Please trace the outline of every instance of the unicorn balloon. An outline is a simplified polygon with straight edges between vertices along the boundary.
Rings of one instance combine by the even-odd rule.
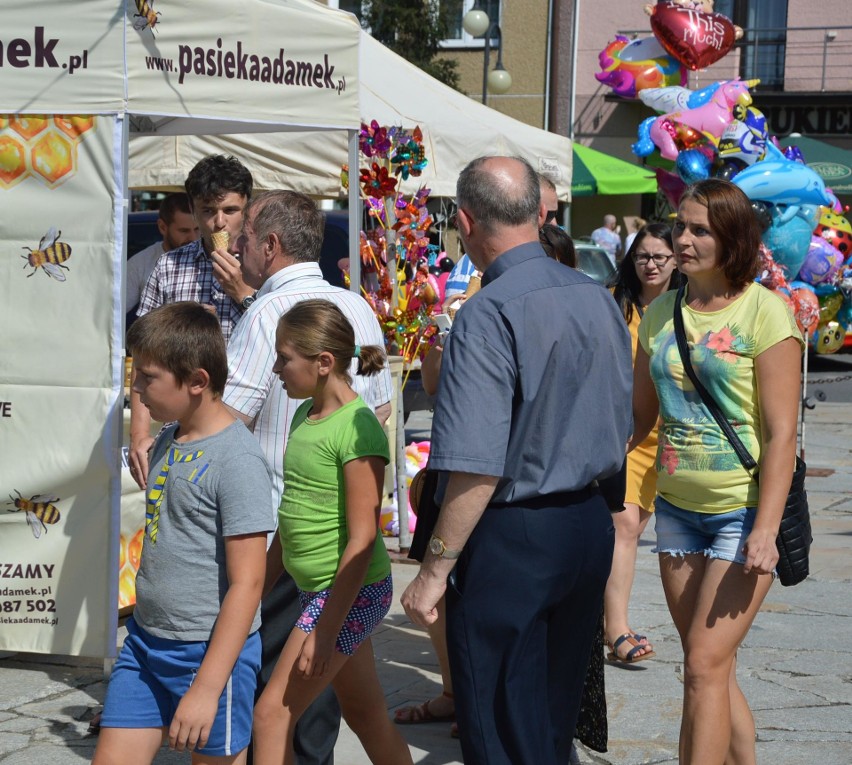
[[[674,161],[680,150],[694,144],[696,135],[702,136],[715,146],[725,129],[733,118],[733,111],[736,104],[746,108],[753,102],[748,88],[757,84],[758,80],[742,81],[738,79],[722,82],[696,92],[699,96],[692,100],[693,92],[686,89],[677,91],[672,94],[676,108],[658,117],[649,118],[640,123],[638,139],[631,149],[637,156],[646,157],[658,147],[662,157]],[[690,144],[685,146],[682,141],[684,135],[692,136]],[[656,101],[655,108],[666,100]],[[697,106],[691,106],[697,102],[704,102]]]

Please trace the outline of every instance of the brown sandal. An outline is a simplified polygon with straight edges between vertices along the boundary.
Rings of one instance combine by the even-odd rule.
[[[455,711],[444,715],[436,715],[432,713],[429,706],[432,700],[428,700],[419,705],[410,706],[401,708],[395,711],[394,716],[394,721],[398,724],[419,724],[432,723],[451,722],[455,720]],[[445,691],[441,695],[449,699],[453,699],[453,694]]]
[[[611,651],[607,654],[607,660],[614,663],[621,664],[633,664],[654,657],[655,653],[647,643],[642,644],[638,638],[644,637],[629,632],[622,635],[612,643],[606,642]],[[624,656],[618,654],[618,650],[625,642],[630,647]],[[638,653],[643,650],[647,651],[644,653]]]

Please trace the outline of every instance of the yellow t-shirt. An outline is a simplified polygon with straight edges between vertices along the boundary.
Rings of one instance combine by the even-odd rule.
[[[650,369],[660,403],[661,424],[657,455],[658,493],[677,507],[700,512],[721,513],[745,506],[757,506],[758,486],[743,467],[731,445],[703,403],[683,369],[674,333],[673,312],[676,293],[672,291],[661,296],[647,309],[639,329],[639,341],[650,356]],[[750,453],[759,464],[761,453],[761,422],[754,359],[764,351],[787,338],[802,339],[789,309],[779,297],[757,283],[751,283],[739,298],[720,311],[701,313],[683,305],[683,317],[691,361],[697,376],[717,403]]]

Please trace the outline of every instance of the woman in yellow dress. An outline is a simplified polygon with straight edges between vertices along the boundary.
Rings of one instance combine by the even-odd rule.
[[[613,514],[615,530],[615,543],[612,567],[605,592],[605,630],[609,661],[625,663],[634,663],[654,656],[653,648],[644,636],[636,634],[629,626],[628,607],[633,581],[639,539],[653,512],[653,502],[656,491],[656,473],[657,431],[655,427],[646,439],[627,457],[627,480],[624,511]],[[643,227],[636,235],[613,281],[613,295],[620,307],[630,330],[634,361],[636,356],[638,327],[646,307],[663,292],[680,286],[680,274],[675,270],[670,227],[661,223],[653,223]]]

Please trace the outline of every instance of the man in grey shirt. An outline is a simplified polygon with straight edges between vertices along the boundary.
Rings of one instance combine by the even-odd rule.
[[[447,591],[447,629],[457,715],[466,764],[554,765],[567,762],[590,651],[611,562],[614,535],[610,515],[595,483],[620,469],[631,430],[631,351],[629,333],[609,293],[589,278],[546,257],[538,242],[539,188],[534,170],[520,158],[493,157],[476,159],[461,173],[457,186],[458,226],[465,249],[483,275],[481,291],[468,300],[446,340],[429,466],[451,473],[441,513],[420,571],[401,599],[410,617],[422,626],[434,621],[436,601]]]

